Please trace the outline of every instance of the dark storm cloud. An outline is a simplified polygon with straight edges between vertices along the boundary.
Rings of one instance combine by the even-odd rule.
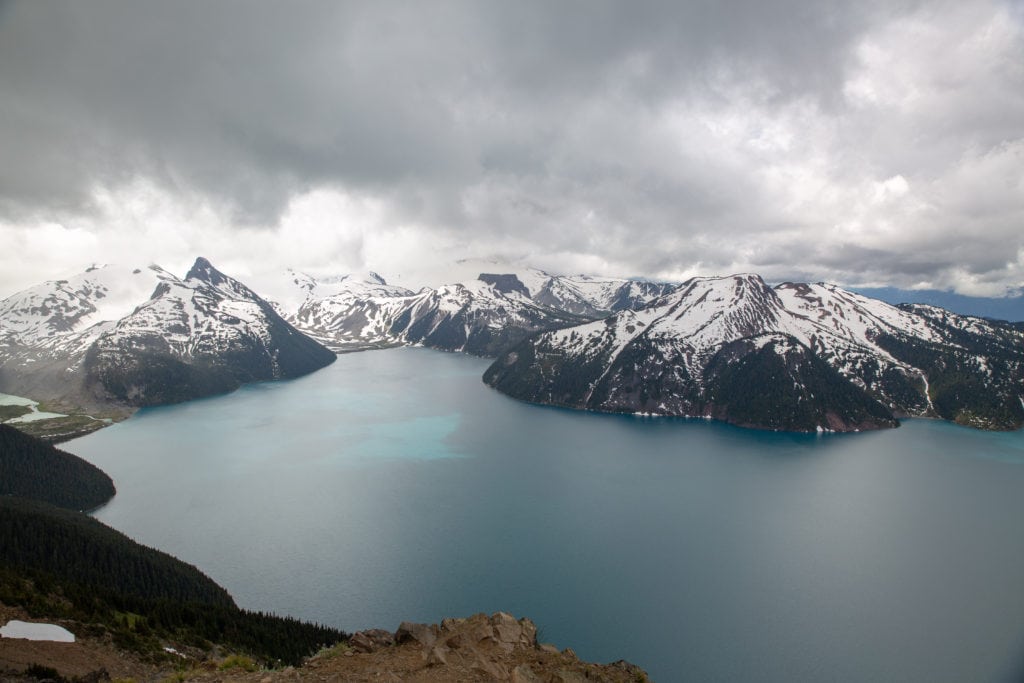
[[[835,49],[856,34],[866,20],[860,3],[836,5],[797,2],[732,4],[726,13],[716,2],[625,5],[618,3],[443,3],[439,5],[375,3],[114,2],[12,3],[5,8],[0,30],[5,160],[2,188],[8,202],[64,202],[85,197],[90,185],[140,173],[215,193],[255,213],[278,208],[295,187],[328,180],[385,185],[406,180],[471,182],[482,168],[542,171],[543,154],[501,154],[563,130],[582,99],[605,96],[608,89],[623,86],[624,96],[645,101],[677,96],[714,78],[748,78],[753,72],[785,91],[833,88],[843,51]],[[523,117],[539,110],[525,135],[500,116]],[[616,75],[634,59],[636,73]]]
[[[945,239],[957,229],[950,213],[967,215],[971,226],[992,226],[994,243],[1022,213],[1020,192],[1001,188],[1022,135],[1019,103],[1006,90],[1024,83],[1018,67],[1020,15],[1008,5],[982,3],[972,12],[954,3],[753,1],[505,3],[89,2],[9,2],[0,8],[0,219],[15,226],[48,214],[103,217],[96,188],[116,191],[142,179],[170,195],[213,206],[226,223],[276,229],[296,198],[325,187],[382,202],[383,224],[404,224],[476,252],[555,253],[639,274],[679,274],[691,269],[750,268],[874,278],[880,262],[890,264],[892,279],[917,278],[920,258],[877,227],[902,222],[902,231]],[[993,53],[974,48],[962,26],[1008,31]],[[946,65],[941,52],[959,29],[966,54]],[[949,192],[977,182],[988,201],[971,207],[972,192]],[[926,257],[940,285],[948,265]],[[918,99],[899,99],[919,84]],[[938,211],[934,196],[951,200]],[[956,174],[974,163],[968,179]]]

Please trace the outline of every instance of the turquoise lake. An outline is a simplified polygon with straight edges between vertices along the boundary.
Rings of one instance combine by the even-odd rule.
[[[299,380],[248,386],[227,396],[141,411],[132,419],[63,445],[111,474],[119,494],[95,516],[132,537],[196,565],[228,589],[242,607],[282,613],[351,630],[502,610],[537,621],[543,639],[599,662],[624,658],[645,667],[655,681],[1012,681],[1024,676],[1024,433],[982,433],[935,421],[910,420],[897,430],[847,435],[795,435],[744,430],[710,422],[588,414],[521,404],[481,384],[485,360],[416,348],[344,354],[332,366]]]

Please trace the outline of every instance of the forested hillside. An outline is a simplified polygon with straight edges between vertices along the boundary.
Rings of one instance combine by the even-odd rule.
[[[115,493],[115,488],[109,476],[93,465],[78,457],[60,450],[41,440],[23,433],[12,427],[0,424],[0,495],[11,495],[43,501],[59,507],[77,510],[91,510],[107,502]]]
[[[324,645],[344,639],[346,635],[336,629],[239,609],[225,590],[195,568],[167,554],[140,545],[120,533],[80,513],[59,509],[43,503],[8,496],[0,497],[0,602],[24,607],[36,617],[73,619],[109,631],[119,645],[144,652],[159,654],[165,642],[204,647],[214,643],[243,650],[267,662],[295,663]]]

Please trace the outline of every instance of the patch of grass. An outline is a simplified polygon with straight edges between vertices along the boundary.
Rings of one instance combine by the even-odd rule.
[[[17,405],[0,405],[0,422],[15,418],[33,412],[29,406]]]
[[[64,417],[52,418],[12,424],[21,431],[53,443],[63,442],[90,433],[108,425],[109,423],[83,415],[69,415]]]
[[[222,671],[237,669],[248,672],[253,672],[257,671],[259,667],[255,661],[249,657],[242,655],[231,655],[225,659],[219,664],[218,669]]]
[[[115,610],[114,615],[115,620],[120,624],[122,624],[130,630],[136,630],[137,625],[144,619],[141,615],[130,612],[123,612]]]
[[[340,642],[332,646],[323,648],[313,656],[314,659],[332,659],[342,655],[351,649],[350,645],[346,642]]]

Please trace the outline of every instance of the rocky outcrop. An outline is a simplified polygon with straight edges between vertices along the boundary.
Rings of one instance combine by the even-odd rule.
[[[604,665],[582,662],[571,649],[559,650],[554,645],[537,643],[537,626],[527,618],[517,619],[510,614],[499,612],[491,615],[479,614],[467,618],[445,619],[439,624],[402,623],[394,634],[377,629],[355,633],[347,644],[323,652],[309,661],[304,668],[312,674],[338,680],[363,681],[507,681],[515,683],[549,683],[577,681],[631,682],[648,680],[645,671],[623,660]]]
[[[0,681],[39,681],[38,673],[45,670],[74,680],[201,681],[224,683],[271,683],[299,681],[332,681],[444,683],[495,681],[514,683],[640,683],[650,680],[642,668],[622,660],[603,665],[581,661],[571,649],[560,650],[553,645],[537,643],[537,628],[531,620],[500,612],[491,615],[479,614],[467,618],[445,619],[439,624],[402,623],[395,633],[375,628],[353,634],[348,641],[320,651],[301,666],[265,670],[249,656],[233,654],[219,646],[213,651],[178,646],[162,650],[165,656],[145,657],[119,648],[109,637],[96,637],[75,621],[60,622],[79,635],[74,643],[54,643],[6,639],[0,649]],[[29,619],[25,611],[0,604],[0,626],[10,618]]]

